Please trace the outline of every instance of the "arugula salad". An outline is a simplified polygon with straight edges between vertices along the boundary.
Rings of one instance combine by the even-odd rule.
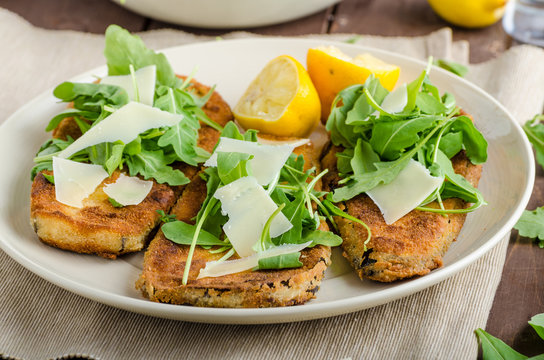
[[[261,189],[273,200],[276,208],[267,220],[262,232],[259,231],[258,240],[252,247],[257,255],[247,269],[276,269],[300,267],[300,250],[317,245],[338,246],[342,241],[340,237],[328,231],[323,231],[319,229],[324,218],[321,213],[327,214],[330,220],[330,214],[320,200],[326,193],[316,190],[315,185],[327,171],[316,174],[315,168],[304,171],[304,158],[291,153],[274,179]],[[175,243],[192,246],[187,263],[190,264],[195,245],[206,247],[219,246],[209,251],[218,253],[225,252],[224,256],[212,266],[228,267],[230,263],[224,262],[236,252],[228,237],[223,238],[225,224],[237,215],[230,213],[228,217],[224,210],[228,205],[224,200],[217,197],[219,191],[238,182],[251,178],[254,173],[251,161],[254,156],[247,153],[235,152],[217,152],[216,166],[207,167],[202,175],[207,187],[207,196],[195,220],[195,226],[179,221],[168,222],[161,227],[166,237]],[[221,139],[234,139],[243,150],[244,143],[257,144],[257,131],[249,130],[242,135],[234,123],[228,123],[221,135]],[[288,223],[287,230],[276,236],[271,236],[271,228],[280,211]],[[241,211],[242,221],[248,221],[243,231],[248,231],[254,210],[250,208]],[[259,202],[256,206],[263,206],[258,195],[253,194],[251,201]],[[185,266],[184,283],[186,283],[190,265]],[[313,209],[312,202],[319,204],[322,212]],[[245,183],[239,191],[244,192],[250,185]],[[286,250],[283,254],[275,255],[282,247]],[[303,245],[294,252],[292,245]],[[240,234],[233,232],[232,237]],[[266,145],[256,145],[261,148]]]
[[[54,88],[54,94],[60,101],[73,104],[72,106],[51,119],[45,131],[54,130],[63,119],[70,117],[74,119],[83,135],[132,101],[140,102],[139,93],[141,91],[136,80],[136,71],[151,66],[156,68],[155,80],[152,91],[152,107],[180,116],[176,125],[146,130],[127,143],[121,141],[103,142],[85,148],[69,156],[69,160],[103,166],[110,176],[116,169],[122,170],[126,168],[131,176],[140,175],[145,179],[153,179],[160,183],[166,183],[172,186],[186,184],[190,180],[179,170],[170,165],[179,161],[195,166],[209,158],[209,153],[197,146],[198,132],[200,121],[218,130],[223,128],[208,118],[201,108],[208,100],[212,93],[213,89],[204,97],[200,97],[189,91],[190,77],[183,80],[177,77],[165,56],[147,48],[140,38],[115,25],[111,25],[106,32],[104,54],[106,58],[109,76],[129,75],[134,85],[134,99],[130,99],[125,89],[119,86],[100,83],[79,83],[65,82]],[[43,144],[34,159],[35,165],[31,172],[32,179],[42,170],[53,170],[52,159],[75,142],[71,136],[66,139],[50,139]],[[47,179],[53,182],[54,178],[48,175]]]
[[[370,228],[361,220],[345,213],[337,204],[364,193],[370,194],[376,189],[392,183],[410,168],[427,173],[435,188],[408,208],[441,213],[466,213],[486,204],[481,193],[453,169],[451,158],[463,150],[473,164],[481,164],[487,159],[487,143],[468,116],[461,114],[451,93],[441,94],[428,78],[429,66],[412,82],[389,93],[372,74],[364,84],[351,86],[341,91],[334,102],[326,126],[333,144],[343,149],[337,155],[337,169],[341,178],[339,186],[331,192],[322,191],[317,185],[327,172],[305,167],[305,158],[291,152],[302,144],[267,145],[258,143],[257,131],[248,128],[243,135],[232,121],[223,128],[208,118],[202,109],[215,89],[200,97],[190,90],[192,75],[183,80],[176,75],[165,56],[145,47],[140,38],[113,24],[106,31],[105,53],[109,76],[95,83],[64,82],[55,88],[54,94],[60,101],[72,104],[49,121],[46,131],[55,130],[65,118],[73,118],[81,134],[78,138],[54,138],[45,142],[38,151],[31,174],[32,180],[40,171],[54,171],[56,158],[97,166],[106,174],[94,187],[117,170],[172,186],[188,184],[190,180],[175,165],[179,163],[204,167],[199,176],[206,182],[206,198],[192,224],[176,220],[174,216],[160,212],[163,234],[172,242],[190,247],[182,282],[187,284],[191,262],[196,245],[222,256],[219,260],[207,263],[198,277],[218,276],[245,270],[297,268],[302,266],[301,250],[319,245],[339,246],[343,239],[328,230],[328,224],[338,231],[335,218],[339,216],[361,225],[368,231],[364,250],[371,237]],[[220,140],[212,154],[197,146],[200,121],[220,132]],[[445,209],[442,201],[454,196],[474,205],[459,209]],[[44,173],[49,182],[56,184],[55,174]],[[126,206],[110,198],[112,205],[118,207]],[[439,208],[426,206],[435,201],[439,204]],[[117,134],[105,136],[107,130]]]
[[[390,92],[383,88],[378,80],[371,75],[363,85],[355,85],[347,88],[339,93],[334,103],[326,125],[333,144],[342,148],[341,152],[337,153],[337,166],[340,177],[339,186],[332,194],[332,201],[337,202],[348,200],[362,193],[370,193],[376,188],[390,183],[402,173],[412,161],[424,166],[432,177],[441,179],[438,185],[415,209],[445,214],[470,212],[486,204],[480,192],[463,177],[454,172],[451,159],[463,149],[473,165],[481,164],[487,160],[487,142],[468,116],[462,114],[452,94],[448,93],[441,95],[438,90],[430,81],[428,75],[432,61],[427,67],[412,83],[405,84]],[[457,209],[445,209],[442,203],[446,198],[459,198],[473,205],[467,208]],[[434,201],[438,202],[439,208],[425,206]]]

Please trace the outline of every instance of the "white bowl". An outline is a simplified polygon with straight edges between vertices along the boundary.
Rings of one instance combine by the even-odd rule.
[[[131,10],[142,15],[172,23],[201,28],[241,28],[263,26],[289,21],[318,12],[342,0],[195,0],[128,0],[124,1],[114,0],[114,1]]]

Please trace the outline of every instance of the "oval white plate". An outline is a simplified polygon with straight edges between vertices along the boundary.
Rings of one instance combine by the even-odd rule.
[[[177,24],[201,28],[236,28],[265,26],[292,20],[318,12],[342,0],[215,0],[130,0],[123,2],[115,0],[114,1],[129,9],[142,15]]]
[[[0,179],[0,197],[4,204],[0,210],[0,246],[12,257],[24,266],[47,280],[78,294],[109,305],[136,312],[173,319],[215,323],[273,323],[295,321],[332,316],[379,305],[419,291],[453,275],[480,257],[494,246],[513,226],[528,202],[532,189],[534,177],[534,166],[531,148],[519,126],[502,106],[482,90],[464,80],[435,67],[429,76],[442,92],[447,91],[455,94],[459,105],[474,116],[476,125],[489,141],[489,159],[484,167],[480,187],[489,205],[469,215],[459,238],[450,248],[444,259],[444,266],[423,277],[392,284],[383,284],[359,280],[337,251],[334,255],[334,266],[328,271],[316,298],[305,305],[285,308],[250,309],[235,309],[203,308],[154,303],[143,298],[134,286],[142,266],[143,254],[134,254],[112,261],[93,256],[75,254],[43,245],[37,238],[29,224],[29,195],[31,183],[29,177],[33,157],[42,142],[50,136],[43,131],[49,119],[64,108],[48,91],[18,110],[0,128],[0,160],[4,172]],[[304,64],[307,48],[329,43],[322,40],[283,39],[254,39],[212,42],[171,48],[164,51],[177,73],[188,74],[195,66],[199,65],[198,80],[207,84],[217,84],[217,90],[233,106],[248,84],[269,60],[281,54],[292,55]],[[402,70],[400,82],[411,81],[426,65],[422,62],[388,52],[341,43],[332,43],[351,55],[366,51],[388,62],[398,64]],[[94,80],[92,74],[105,75],[106,67],[100,67],[80,76],[73,80],[89,82]]]

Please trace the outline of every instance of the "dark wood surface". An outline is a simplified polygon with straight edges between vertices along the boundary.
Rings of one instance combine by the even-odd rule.
[[[502,277],[487,324],[486,330],[525,355],[544,353],[544,341],[540,340],[527,322],[532,315],[544,312],[544,249],[539,249],[531,240],[521,237],[513,230]],[[301,19],[282,24],[250,29],[240,29],[268,35],[296,35],[312,33],[353,33],[394,36],[422,35],[449,25],[433,13],[425,0],[345,0],[339,4],[320,12]],[[110,23],[116,23],[132,31],[141,31],[168,27],[203,35],[221,35],[229,30],[199,29],[169,24],[140,16],[127,10],[108,0],[25,0],[0,0],[0,6],[19,14],[34,25],[49,29],[69,29],[97,33],[102,33]],[[497,24],[480,30],[469,30],[453,27],[454,40],[468,40],[470,44],[470,60],[474,63],[485,61],[495,57],[512,45],[512,41],[503,30],[501,24]],[[533,209],[544,204],[544,172],[538,168],[534,190],[528,208]],[[450,340],[455,341],[455,333]]]

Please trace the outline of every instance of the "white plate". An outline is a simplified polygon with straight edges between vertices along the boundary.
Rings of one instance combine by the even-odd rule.
[[[459,105],[474,116],[476,126],[482,131],[489,143],[489,159],[484,167],[480,188],[489,205],[469,215],[459,238],[450,248],[444,259],[444,266],[423,277],[392,284],[383,284],[359,280],[338,253],[334,254],[335,266],[328,271],[316,298],[305,305],[285,308],[239,309],[202,308],[155,303],[142,298],[134,286],[142,266],[142,254],[127,255],[115,261],[107,260],[94,256],[74,254],[43,245],[37,238],[29,224],[29,172],[32,166],[32,159],[40,144],[49,137],[43,130],[49,119],[64,108],[48,91],[21,108],[0,127],[0,161],[3,171],[0,181],[0,197],[3,202],[0,212],[0,246],[12,257],[24,266],[47,280],[78,294],[106,304],[131,311],[173,319],[215,323],[277,323],[326,317],[376,306],[417,292],[453,275],[480,257],[494,246],[513,226],[528,202],[532,189],[534,177],[534,164],[530,146],[519,126],[502,106],[486,93],[470,83],[436,67],[431,73],[430,78],[441,90],[455,94]],[[232,106],[253,78],[269,60],[281,54],[292,55],[304,64],[307,49],[328,42],[312,40],[283,38],[279,39],[237,40],[197,44],[172,48],[164,51],[177,73],[190,73],[194,66],[199,65],[198,81],[208,84],[217,84],[217,89]],[[422,62],[388,52],[341,43],[334,44],[351,55],[367,51],[388,62],[398,64],[402,70],[400,82],[413,80],[426,65]],[[105,75],[106,67],[101,67],[73,79],[79,81],[94,81],[93,74]]]
[[[318,12],[342,0],[217,0],[129,0],[122,2],[118,0],[114,1],[129,9],[142,15],[173,23],[201,28],[237,28],[263,26],[292,20]]]

